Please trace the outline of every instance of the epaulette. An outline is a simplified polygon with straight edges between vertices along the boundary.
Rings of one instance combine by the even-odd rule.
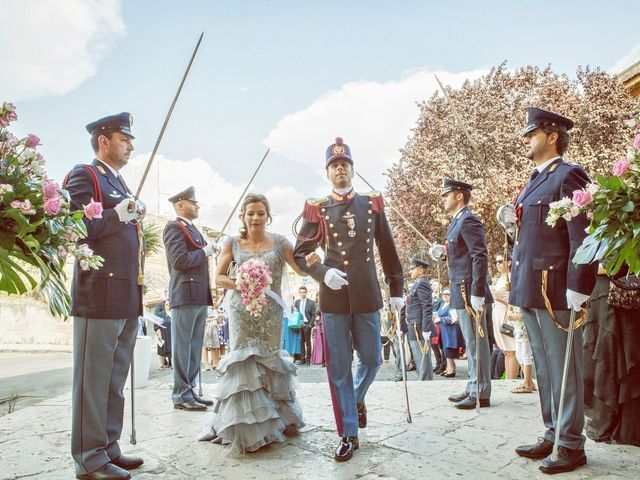
[[[308,222],[314,223],[318,223],[322,220],[322,215],[320,209],[321,205],[329,200],[329,197],[324,196],[326,197],[308,199],[305,203],[304,209],[302,215],[303,219]]]
[[[368,192],[360,194],[360,195],[365,197],[369,197],[371,206],[372,204],[372,210],[376,213],[381,213],[384,209],[384,201],[381,192],[374,190]]]
[[[314,198],[310,198],[306,201],[309,205],[313,206],[317,206],[321,205],[329,200],[329,196],[325,196],[325,197]]]
[[[366,196],[371,198],[375,198],[376,197],[381,196],[381,192],[380,192],[376,190],[370,190],[372,191],[362,193],[359,195],[364,196]]]

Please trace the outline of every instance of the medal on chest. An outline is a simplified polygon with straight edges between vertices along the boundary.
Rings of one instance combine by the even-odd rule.
[[[347,212],[342,218],[344,219],[347,225],[348,231],[348,236],[352,238],[356,236],[355,225],[355,215],[349,212]]]

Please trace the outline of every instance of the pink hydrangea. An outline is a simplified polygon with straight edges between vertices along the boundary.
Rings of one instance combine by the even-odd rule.
[[[96,202],[92,197],[89,205],[83,206],[83,210],[86,217],[90,219],[102,218],[103,207],[101,202]]]
[[[47,199],[57,198],[59,195],[58,193],[59,187],[58,183],[54,182],[48,182],[50,181],[46,182],[43,188],[44,194]]]
[[[40,138],[34,134],[30,134],[26,137],[25,141],[25,145],[30,148],[34,148],[40,144]]]
[[[577,206],[581,208],[591,203],[593,199],[591,192],[587,190],[582,189],[573,191],[573,195],[572,202]]]
[[[61,208],[61,205],[58,197],[54,198],[50,198],[46,200],[43,207],[46,214],[51,215],[56,215],[60,212]]]
[[[32,215],[36,213],[30,200],[27,199],[23,201],[18,200],[14,200],[10,203],[11,207],[20,210],[23,215]]]

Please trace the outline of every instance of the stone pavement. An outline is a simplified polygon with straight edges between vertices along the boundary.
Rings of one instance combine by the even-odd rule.
[[[360,433],[360,448],[350,462],[338,463],[333,460],[333,451],[337,442],[328,387],[323,383],[299,384],[298,394],[304,410],[307,427],[285,444],[272,446],[241,458],[228,457],[224,447],[194,440],[207,413],[200,412],[190,413],[173,410],[170,400],[171,384],[154,378],[147,387],[136,390],[137,430],[138,444],[129,445],[130,426],[128,410],[121,444],[124,452],[141,455],[146,461],[140,469],[132,471],[133,479],[330,479],[453,478],[512,479],[549,478],[537,470],[539,462],[518,457],[513,451],[516,445],[535,441],[542,430],[537,395],[515,395],[508,392],[517,382],[495,381],[492,407],[479,412],[457,410],[446,400],[446,396],[463,390],[465,382],[461,380],[442,382],[408,382],[413,423],[407,424],[402,383],[375,381],[368,396],[369,426]],[[64,479],[75,478],[69,451],[70,437],[70,394],[66,393],[4,416],[0,425],[0,479]],[[593,479],[639,478],[640,473],[640,448],[600,444],[588,441],[586,446],[589,463],[585,468],[552,478]],[[210,398],[215,392],[216,384],[205,384],[205,392]]]

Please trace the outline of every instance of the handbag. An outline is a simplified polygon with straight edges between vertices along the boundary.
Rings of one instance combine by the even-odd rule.
[[[509,308],[509,305],[506,305],[504,317],[502,322],[499,328],[500,333],[511,337],[514,337],[514,326],[508,323],[507,322],[507,316]]]
[[[292,313],[288,318],[288,323],[287,325],[289,329],[299,329],[302,327],[303,321],[303,317],[301,313],[296,311],[296,312]]]

